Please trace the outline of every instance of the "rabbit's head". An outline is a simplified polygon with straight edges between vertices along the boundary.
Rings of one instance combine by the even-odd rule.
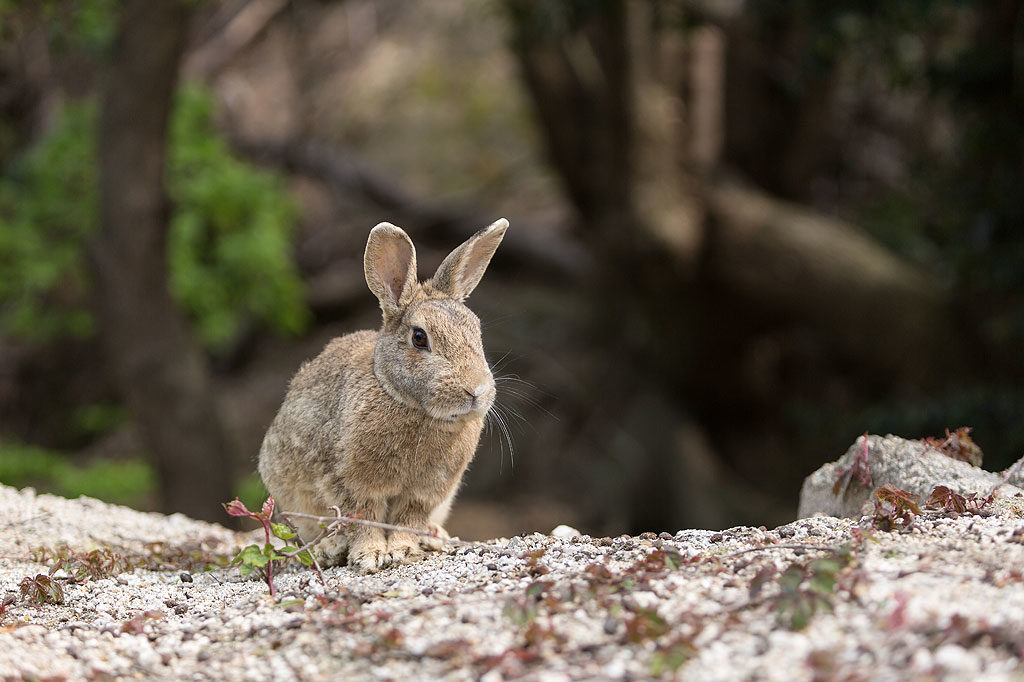
[[[391,397],[404,404],[421,410],[438,420],[452,422],[474,416],[482,416],[490,409],[495,397],[494,381],[484,355],[479,319],[462,303],[479,282],[508,226],[507,220],[500,219],[470,238],[447,256],[431,279],[421,284],[417,280],[416,255],[412,241],[403,230],[389,223],[377,224],[370,233],[364,256],[366,283],[379,300],[384,321],[374,351],[374,374]]]

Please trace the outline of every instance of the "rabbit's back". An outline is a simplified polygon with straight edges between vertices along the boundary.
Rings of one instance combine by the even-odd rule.
[[[377,332],[365,330],[332,339],[318,356],[302,365],[291,381],[285,398],[264,438],[259,455],[259,471],[270,494],[275,497],[279,508],[295,511],[316,509],[319,514],[326,510],[317,500],[325,477],[337,470],[344,452],[338,447],[343,439],[343,412],[347,403],[360,392],[372,392],[375,384],[372,373],[372,358]]]

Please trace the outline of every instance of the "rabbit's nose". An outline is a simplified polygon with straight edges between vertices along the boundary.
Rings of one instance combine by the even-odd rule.
[[[486,392],[488,385],[486,384],[482,384],[472,389],[466,388],[465,391],[469,396],[475,400],[482,396]]]

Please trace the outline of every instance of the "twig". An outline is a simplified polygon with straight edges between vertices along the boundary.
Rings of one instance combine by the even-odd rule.
[[[757,547],[749,548],[718,556],[719,559],[730,558],[749,553],[768,550],[784,549],[797,550],[822,551],[838,554],[838,550],[829,546],[819,546],[800,544],[776,544]]]
[[[463,540],[457,538],[443,537],[435,532],[343,515],[338,506],[331,506],[336,516],[323,516],[294,512],[280,511],[281,515],[289,520],[293,517],[316,521],[326,525],[314,540],[305,544],[302,549],[308,548],[326,537],[337,534],[343,525],[360,525],[392,531],[407,532],[417,536],[433,538],[452,545],[479,548],[485,548],[491,551],[502,552],[508,550],[483,543]]]

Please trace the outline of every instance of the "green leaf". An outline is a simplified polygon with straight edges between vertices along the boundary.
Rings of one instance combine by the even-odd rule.
[[[686,662],[690,655],[691,649],[681,644],[676,644],[664,649],[660,649],[654,652],[651,659],[650,667],[652,676],[659,677],[670,671],[675,672]]]
[[[244,567],[246,565],[263,567],[270,561],[271,557],[265,553],[264,549],[254,544],[246,547],[241,550],[236,558],[236,560],[241,562]]]
[[[314,561],[312,556],[308,550],[305,550],[296,555],[298,559],[303,566],[309,567],[314,565]]]
[[[781,590],[785,593],[795,593],[803,580],[805,575],[803,567],[792,565],[779,577],[779,583]]]
[[[526,596],[535,599],[543,595],[549,586],[549,583],[541,581],[536,581],[528,586],[526,590]]]
[[[789,625],[790,629],[796,631],[803,630],[808,625],[811,615],[811,605],[802,600],[794,604],[792,610]]]
[[[271,528],[274,535],[280,539],[287,541],[296,537],[297,535],[287,524],[271,522]]]
[[[809,589],[814,592],[825,595],[830,595],[835,592],[837,577],[840,570],[840,566],[838,562],[832,559],[820,559],[813,562],[808,566],[812,574],[808,584]]]

